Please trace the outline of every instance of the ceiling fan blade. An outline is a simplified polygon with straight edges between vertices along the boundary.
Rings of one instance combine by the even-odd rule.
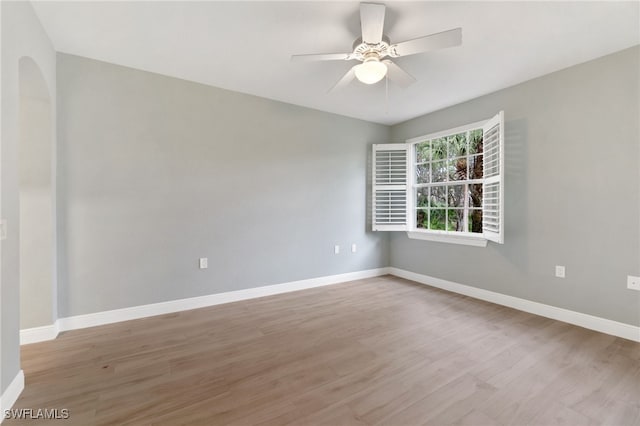
[[[438,33],[391,45],[389,49],[392,57],[406,56],[460,45],[462,42],[462,29],[459,28],[454,29]]]
[[[385,14],[385,5],[381,4],[367,3],[360,3],[360,12],[362,35],[362,39],[365,43],[374,44],[380,43],[382,40]]]
[[[291,61],[300,62],[322,61],[339,60],[347,60],[351,59],[351,53],[337,53],[333,54],[313,54],[291,55]]]
[[[328,93],[333,91],[337,89],[341,89],[348,85],[348,84],[352,82],[355,77],[355,69],[356,65],[349,70],[331,89],[329,89]]]
[[[387,67],[387,74],[388,78],[396,83],[402,87],[405,88],[416,82],[416,79],[401,68],[393,62],[389,60],[382,61]]]

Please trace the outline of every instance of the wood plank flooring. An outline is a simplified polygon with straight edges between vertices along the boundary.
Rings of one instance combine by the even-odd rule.
[[[568,425],[640,425],[640,344],[387,276],[246,301],[64,333],[57,340],[24,346],[21,351],[27,386],[14,408],[67,408],[69,420],[6,420],[4,424],[109,425]]]

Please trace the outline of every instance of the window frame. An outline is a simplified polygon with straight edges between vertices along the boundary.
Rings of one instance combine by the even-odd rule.
[[[458,231],[436,230],[417,228],[416,223],[416,218],[417,206],[415,205],[416,197],[416,192],[420,187],[439,186],[441,185],[421,184],[416,183],[416,168],[417,164],[416,153],[416,145],[434,139],[450,136],[475,130],[482,130],[487,120],[482,120],[476,122],[408,139],[404,142],[408,147],[408,154],[409,168],[410,172],[408,176],[407,189],[410,193],[408,197],[408,206],[407,210],[410,212],[407,225],[407,234],[409,238],[468,245],[481,246],[486,246],[487,240],[482,233],[477,233]],[[470,179],[462,181],[465,184],[471,184]],[[450,186],[448,182],[442,182],[442,186]],[[483,180],[479,179],[474,183],[482,184]]]

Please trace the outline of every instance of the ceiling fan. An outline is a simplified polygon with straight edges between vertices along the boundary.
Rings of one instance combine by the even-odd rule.
[[[292,55],[291,61],[357,60],[363,63],[353,66],[329,91],[346,86],[355,78],[366,84],[373,84],[378,82],[386,76],[403,88],[415,83],[416,79],[386,57],[396,58],[460,45],[462,41],[462,28],[457,28],[394,44],[391,44],[389,39],[383,32],[385,13],[385,4],[360,3],[360,12],[362,36],[354,41],[352,53],[314,54]]]

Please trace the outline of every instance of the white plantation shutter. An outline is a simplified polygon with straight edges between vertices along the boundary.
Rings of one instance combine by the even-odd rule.
[[[502,111],[486,122],[483,126],[483,211],[482,220],[483,234],[486,239],[492,241],[502,244],[504,240],[504,129],[504,115]]]
[[[372,215],[373,231],[401,231],[408,230],[407,221],[409,208],[408,201],[408,182],[410,162],[409,157],[409,144],[378,144],[373,146],[373,164],[372,168],[373,176],[372,182],[373,190]]]

